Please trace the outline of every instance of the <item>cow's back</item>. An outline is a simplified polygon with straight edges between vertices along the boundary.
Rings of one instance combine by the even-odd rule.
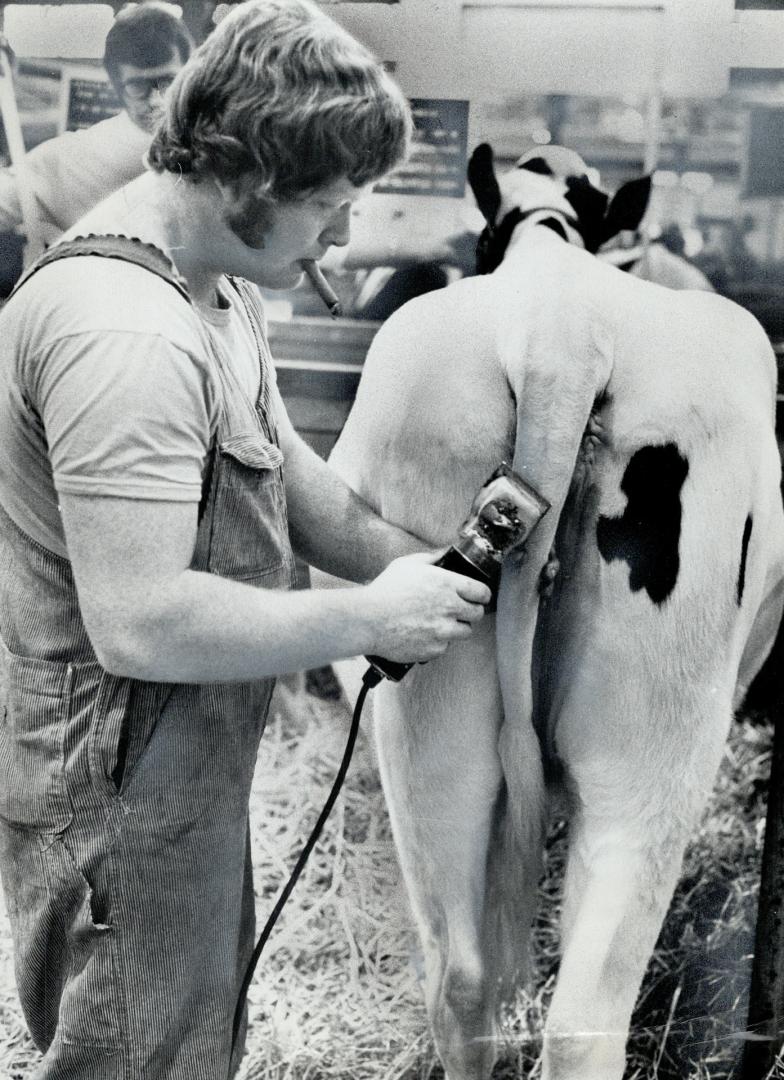
[[[509,455],[514,429],[514,402],[497,354],[495,326],[487,317],[488,297],[492,297],[491,283],[484,279],[468,279],[409,301],[381,327],[369,351],[355,402],[329,463],[387,519],[405,527],[435,546],[451,542],[477,491],[501,460]]]
[[[597,599],[612,585],[620,599],[646,600],[660,614],[674,593],[673,573],[681,587],[674,601],[685,605],[715,585],[718,568],[737,577],[747,516],[757,517],[746,551],[746,562],[757,566],[781,558],[778,487],[780,466],[774,434],[775,363],[770,345],[756,320],[726,299],[699,291],[674,291],[631,277],[538,227],[519,252],[512,252],[493,275],[466,279],[408,302],[382,326],[369,352],[356,400],[330,462],[379,512],[436,545],[450,542],[478,487],[503,458],[512,459],[521,395],[541,396],[542,414],[553,411],[547,396],[554,371],[566,371],[565,385],[579,384],[588,363],[597,370],[596,409],[602,432],[591,449],[589,466],[578,460],[569,514],[579,513],[580,550],[566,521],[564,563],[582,561],[581,588]],[[628,562],[618,555],[624,539],[624,513],[644,516],[664,554],[647,572],[662,579],[630,587]],[[720,618],[734,618],[732,606]]]
[[[618,661],[630,639],[641,642],[631,663],[677,654],[692,612],[698,609],[705,639],[728,642],[722,670],[731,671],[770,576],[781,572],[783,542],[779,490],[779,459],[773,431],[775,364],[770,346],[756,320],[731,302],[705,292],[677,292],[631,277],[538,227],[493,275],[467,279],[408,302],[383,325],[370,349],[355,403],[330,462],[383,515],[436,545],[450,543],[478,487],[502,459],[512,460],[521,396],[533,397],[533,415],[559,416],[547,397],[554,373],[567,373],[560,386],[579,385],[588,364],[597,372],[595,413],[602,433],[585,441],[557,539],[563,571],[548,617],[555,624],[560,660],[549,681],[568,679],[601,635],[609,664]],[[644,639],[659,641],[654,649],[642,647]]]

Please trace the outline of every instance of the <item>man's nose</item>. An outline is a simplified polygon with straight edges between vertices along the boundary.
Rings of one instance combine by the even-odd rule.
[[[347,205],[344,207],[340,207],[323,232],[321,238],[322,242],[331,246],[346,246],[350,239],[350,228],[351,206]]]

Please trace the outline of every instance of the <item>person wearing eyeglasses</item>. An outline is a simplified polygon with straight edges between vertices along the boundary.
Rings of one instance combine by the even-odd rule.
[[[162,112],[163,96],[192,51],[193,43],[183,22],[173,14],[167,5],[149,2],[125,9],[118,15],[107,36],[104,59],[105,69],[127,116],[138,129],[151,135]]]
[[[103,63],[123,111],[84,130],[68,132],[38,145],[27,154],[27,175],[32,186],[39,233],[50,244],[89,210],[114,191],[142,174],[144,157],[161,111],[164,93],[193,50],[193,41],[186,27],[169,5],[151,0],[121,10],[107,34]],[[22,224],[22,212],[14,169],[0,169],[0,231],[12,231]]]

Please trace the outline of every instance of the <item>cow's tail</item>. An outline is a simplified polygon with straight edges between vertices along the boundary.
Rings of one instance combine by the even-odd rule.
[[[526,724],[510,731],[508,722],[504,727],[500,744],[505,776],[496,804],[492,836],[488,856],[484,935],[484,952],[488,966],[488,977],[497,985],[499,1002],[511,1000],[516,989],[527,980],[529,972],[529,942],[536,908],[537,890],[542,870],[545,823],[545,788],[539,743],[533,728]]]

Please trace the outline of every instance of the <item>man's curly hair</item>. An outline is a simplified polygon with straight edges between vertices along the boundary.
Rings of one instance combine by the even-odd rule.
[[[192,56],[169,91],[166,110],[147,155],[152,170],[184,175],[195,181],[210,177],[227,183],[258,206],[292,198],[345,177],[359,187],[383,175],[401,161],[407,152],[411,128],[409,105],[396,84],[369,51],[308,0],[249,0],[229,13]]]

